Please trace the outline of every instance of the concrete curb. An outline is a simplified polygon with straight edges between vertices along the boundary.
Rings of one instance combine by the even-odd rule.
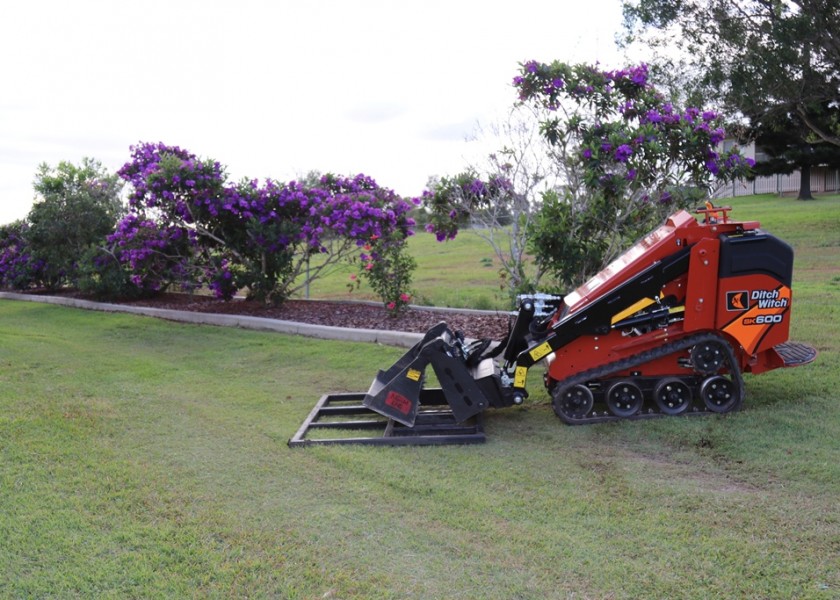
[[[424,334],[385,330],[357,329],[308,324],[267,318],[186,311],[105,303],[65,297],[33,295],[8,292],[0,292],[0,299],[36,302],[98,311],[127,313],[181,322],[267,331],[331,340],[374,343],[409,348],[422,339]]]

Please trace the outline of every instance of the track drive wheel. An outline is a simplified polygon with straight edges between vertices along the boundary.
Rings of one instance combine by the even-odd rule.
[[[629,417],[637,413],[641,409],[644,399],[642,390],[637,385],[630,381],[618,381],[610,386],[605,397],[606,403],[611,413],[616,416],[624,418]]]
[[[703,375],[711,375],[717,372],[723,365],[726,359],[726,351],[720,342],[712,341],[707,341],[695,345],[690,351],[690,360],[693,367],[697,372]]]
[[[684,382],[677,378],[665,378],[656,385],[654,392],[654,399],[661,412],[668,415],[677,415],[681,414],[687,410],[691,403],[692,395],[691,388]]]
[[[592,410],[594,403],[594,397],[592,392],[587,386],[580,384],[556,389],[552,403],[555,413],[565,422],[571,424],[582,421]]]
[[[718,413],[725,413],[731,411],[738,403],[738,396],[735,384],[727,378],[720,376],[712,376],[703,381],[700,388],[700,395],[705,405],[710,411]]]

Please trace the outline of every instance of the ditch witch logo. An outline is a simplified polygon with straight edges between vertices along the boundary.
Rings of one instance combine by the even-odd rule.
[[[727,293],[726,299],[727,311],[746,311],[749,307],[749,293],[746,291],[733,291]]]
[[[760,309],[781,308],[786,308],[788,305],[788,298],[780,298],[779,290],[756,290],[751,293],[748,291],[735,291],[727,292],[726,299],[727,311],[747,311],[750,307],[750,301],[755,302],[755,306]]]

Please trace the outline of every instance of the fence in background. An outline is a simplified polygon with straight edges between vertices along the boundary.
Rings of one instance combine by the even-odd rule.
[[[778,175],[759,177],[753,181],[737,180],[715,190],[713,197],[718,198],[773,193],[778,194],[795,193],[799,191],[801,174],[797,171],[789,175]],[[812,193],[833,192],[840,192],[840,171],[835,169],[819,168],[813,168],[811,175],[811,189]]]

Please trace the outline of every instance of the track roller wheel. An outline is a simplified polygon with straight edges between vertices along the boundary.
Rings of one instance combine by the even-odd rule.
[[[571,423],[584,419],[592,410],[594,403],[594,397],[592,391],[587,387],[581,384],[579,384],[556,390],[552,404],[555,412],[564,422]]]
[[[692,395],[691,388],[684,382],[676,378],[666,378],[658,383],[654,391],[654,399],[661,412],[668,415],[679,415],[687,410],[691,403]]]
[[[605,397],[606,403],[611,413],[616,416],[624,418],[629,417],[635,414],[641,409],[643,402],[643,394],[641,389],[635,384],[630,381],[618,381],[609,387]]]
[[[711,375],[717,372],[723,365],[726,359],[726,350],[720,343],[713,341],[707,341],[695,345],[690,351],[690,361],[694,369],[699,373],[705,375]]]
[[[713,376],[704,380],[700,387],[700,395],[706,407],[711,411],[718,413],[725,413],[731,411],[738,404],[738,396],[735,385],[731,380],[721,376]]]

